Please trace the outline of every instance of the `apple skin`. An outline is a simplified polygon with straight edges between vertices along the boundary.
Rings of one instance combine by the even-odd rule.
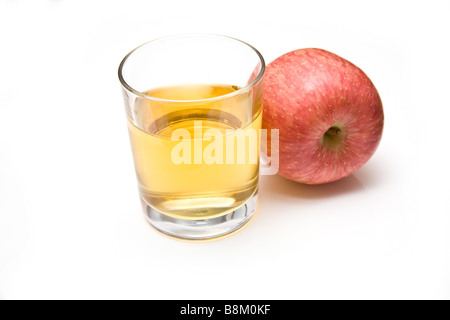
[[[364,72],[350,62],[328,51],[314,48],[307,48],[286,53],[272,62],[267,66],[264,80],[263,103],[263,129],[279,129],[279,174],[288,179],[307,184],[320,184],[335,181],[352,174],[367,162],[375,152],[381,140],[384,122],[384,116],[382,102],[376,88]]]

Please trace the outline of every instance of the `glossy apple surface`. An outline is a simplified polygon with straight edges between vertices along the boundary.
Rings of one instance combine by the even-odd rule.
[[[279,174],[288,179],[307,184],[320,184],[334,181],[350,175],[366,163],[374,153],[382,137],[384,118],[382,102],[376,88],[364,72],[350,62],[330,52],[320,49],[309,48],[290,52],[278,58],[267,66],[264,83],[263,107],[263,129],[279,129]]]

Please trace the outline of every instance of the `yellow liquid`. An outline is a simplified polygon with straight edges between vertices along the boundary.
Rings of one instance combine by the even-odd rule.
[[[235,86],[227,85],[184,85],[157,89],[145,93],[150,96],[174,101],[150,101],[146,99],[136,99],[133,120],[129,118],[128,125],[136,170],[142,199],[153,208],[172,217],[186,219],[209,219],[229,213],[244,204],[256,192],[259,174],[259,133],[262,118],[261,105],[256,102],[249,92],[222,97],[239,89]],[[183,158],[184,162],[178,164],[174,160],[174,148],[180,147],[181,140],[172,140],[172,134],[178,129],[182,129],[191,138],[183,140],[183,152],[175,152],[175,156]],[[215,136],[208,140],[203,136],[214,128]],[[238,139],[247,136],[244,144],[239,145]],[[250,137],[256,137],[256,146],[250,142]],[[208,154],[216,157],[212,161],[207,159]],[[255,151],[257,157],[253,157],[251,151]],[[191,154],[185,153],[188,146]],[[212,100],[200,100],[217,98]]]

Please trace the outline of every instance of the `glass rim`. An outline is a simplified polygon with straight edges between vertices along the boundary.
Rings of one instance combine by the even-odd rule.
[[[250,90],[253,87],[261,80],[265,72],[265,61],[261,53],[254,47],[246,42],[233,37],[218,34],[202,33],[186,33],[184,34],[180,34],[161,37],[146,42],[132,50],[124,57],[119,66],[118,73],[119,81],[124,89],[144,99],[162,102],[178,103],[199,102],[216,101],[239,95]],[[237,41],[253,50],[259,59],[261,64],[261,68],[256,78],[246,85],[237,90],[220,96],[204,99],[182,100],[165,99],[151,96],[135,89],[127,83],[123,76],[123,69],[125,64],[132,55],[139,50],[158,41],[185,37],[189,37],[191,36],[205,36],[221,38]]]

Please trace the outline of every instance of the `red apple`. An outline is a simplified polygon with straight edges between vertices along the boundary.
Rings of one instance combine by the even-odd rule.
[[[290,52],[278,58],[267,66],[264,83],[263,103],[264,107],[263,120],[263,129],[279,129],[279,174],[288,179],[307,184],[319,184],[334,181],[350,175],[366,163],[374,153],[381,139],[384,121],[382,102],[374,85],[363,71],[348,61],[330,52],[320,49],[308,48]]]

